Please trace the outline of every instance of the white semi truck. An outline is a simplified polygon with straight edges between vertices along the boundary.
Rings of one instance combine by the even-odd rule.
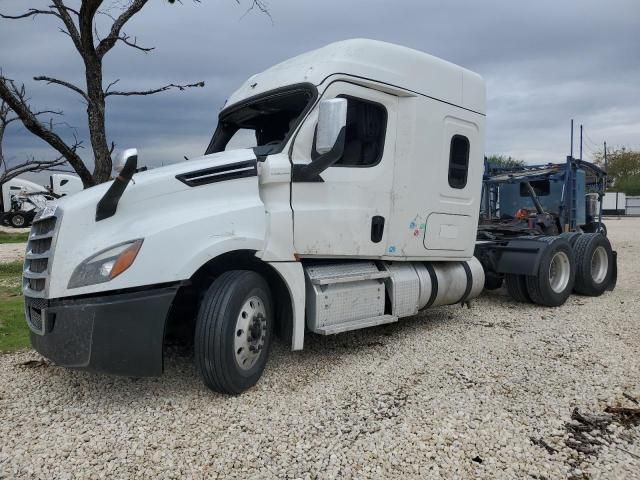
[[[14,178],[2,184],[1,188],[2,194],[0,201],[0,211],[1,223],[5,223],[15,228],[28,227],[35,215],[48,201],[79,192],[83,189],[83,183],[77,175],[58,173],[49,176],[50,184],[46,187],[22,178]]]
[[[119,175],[114,182],[94,187],[45,209],[33,222],[24,269],[26,316],[34,348],[59,365],[130,376],[160,375],[163,369],[163,344],[170,335],[185,333],[194,343],[195,366],[208,388],[236,395],[255,384],[264,370],[275,333],[297,350],[302,350],[306,333],[328,335],[397,321],[429,307],[464,302],[481,294],[485,277],[482,265],[474,256],[483,170],[486,86],[480,76],[461,67],[408,48],[370,40],[348,40],[290,59],[248,79],[228,100],[204,157],[138,173],[136,150],[124,151]],[[481,242],[483,249],[494,248],[496,269],[536,280],[535,302],[552,305],[562,303],[573,289],[577,267],[567,240],[527,237],[519,250],[516,239]]]

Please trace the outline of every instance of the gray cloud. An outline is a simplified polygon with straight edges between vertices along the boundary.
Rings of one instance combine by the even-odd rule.
[[[119,89],[149,88],[172,82],[206,81],[206,88],[139,98],[113,98],[108,105],[108,134],[119,147],[136,146],[157,165],[200,154],[206,146],[225,98],[247,77],[289,57],[343,38],[366,37],[407,45],[470,68],[484,76],[488,84],[487,152],[511,154],[531,162],[560,161],[569,151],[569,118],[584,124],[589,138],[585,151],[587,159],[605,138],[610,144],[640,147],[640,104],[637,100],[640,81],[639,47],[640,5],[636,0],[585,1],[581,2],[485,0],[481,2],[409,0],[398,1],[364,0],[312,2],[308,0],[270,0],[272,20],[256,11],[244,16],[247,0],[239,7],[234,0],[204,0],[199,4],[171,5],[159,0],[151,2],[130,24],[127,31],[143,44],[157,47],[149,55],[121,46],[107,56],[105,82],[120,78]],[[42,85],[30,79],[37,74],[57,76],[83,84],[81,62],[68,39],[57,31],[56,19],[43,17],[33,20],[0,22],[0,65],[5,75],[26,82],[34,106],[65,109],[65,121],[78,127],[77,133],[88,144],[82,101],[75,95],[55,86]],[[5,150],[15,160],[29,153],[39,156],[54,155],[45,144],[17,127],[8,131]],[[4,0],[2,12],[22,11],[24,0]],[[29,6],[46,6],[49,1],[33,1]],[[91,157],[87,147],[82,155]]]

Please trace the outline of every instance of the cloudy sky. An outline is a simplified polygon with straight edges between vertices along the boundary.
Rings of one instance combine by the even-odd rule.
[[[569,152],[569,119],[585,125],[585,156],[588,160],[605,139],[611,145],[640,148],[640,1],[632,0],[535,1],[501,0],[438,1],[432,0],[269,0],[270,18],[255,11],[244,15],[249,0],[208,0],[171,5],[162,0],[152,0],[124,29],[142,45],[156,47],[149,55],[121,45],[106,56],[105,83],[118,79],[120,89],[146,89],[169,83],[206,82],[206,88],[135,98],[112,97],[108,104],[108,136],[121,148],[137,146],[148,164],[172,163],[202,153],[216,124],[217,115],[226,98],[245,78],[289,57],[343,38],[365,37],[402,44],[444,58],[481,74],[488,82],[487,153],[507,154],[531,162],[561,161]],[[66,122],[77,127],[78,134],[88,144],[84,106],[77,95],[57,86],[46,86],[32,80],[33,75],[48,75],[83,84],[81,60],[67,37],[59,32],[54,16],[16,21],[0,20],[0,66],[5,76],[25,82],[34,107],[64,109]],[[28,156],[53,157],[47,146],[16,126],[6,132],[5,153],[12,162]],[[46,7],[50,1],[1,0],[0,12],[16,14],[28,7]],[[115,15],[125,0],[105,0]],[[68,136],[70,131],[62,125],[59,131]],[[75,7],[80,1],[68,1]]]

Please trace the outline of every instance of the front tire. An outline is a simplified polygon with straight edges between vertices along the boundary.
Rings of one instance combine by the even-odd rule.
[[[204,296],[197,316],[194,343],[195,366],[207,387],[220,393],[239,394],[253,386],[258,382],[266,365],[272,341],[273,323],[273,312],[271,292],[267,283],[260,275],[252,271],[236,270],[223,273],[211,285]]]
[[[9,220],[9,222],[13,228],[23,228],[28,226],[27,224],[27,220],[26,216],[22,213],[21,212],[17,212],[17,213],[12,214]]]

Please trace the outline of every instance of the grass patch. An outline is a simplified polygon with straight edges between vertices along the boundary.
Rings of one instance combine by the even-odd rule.
[[[22,243],[27,242],[28,237],[29,233],[28,232],[18,233],[0,232],[0,244],[13,243]]]
[[[21,282],[22,262],[12,262],[10,263],[0,263],[0,352],[6,352],[24,348],[29,346],[29,331],[24,317],[23,300],[21,292]]]

